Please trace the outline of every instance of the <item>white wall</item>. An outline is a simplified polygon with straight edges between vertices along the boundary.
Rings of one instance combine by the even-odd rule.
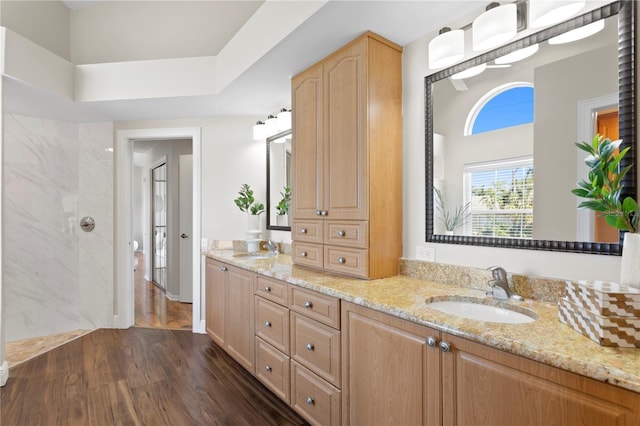
[[[113,123],[85,123],[81,124],[5,114],[4,143],[4,197],[3,226],[5,231],[3,243],[3,281],[6,341],[10,341],[52,334],[79,329],[91,329],[113,325],[113,153],[107,150],[113,147]],[[96,222],[96,228],[88,234],[80,230],[79,223],[83,216],[92,216]]]
[[[132,187],[132,204],[133,208],[132,221],[132,229],[133,239],[138,242],[138,247],[137,251],[144,252],[146,245],[144,241],[144,232],[147,222],[145,219],[145,209],[146,205],[144,196],[145,196],[144,187],[148,181],[146,178],[145,172],[141,166],[134,166],[133,170]]]
[[[247,183],[253,187],[257,200],[266,203],[266,150],[264,141],[257,142],[252,139],[252,126],[261,117],[249,116],[247,117],[221,117],[198,119],[120,122],[116,123],[117,130],[126,129],[172,128],[179,127],[201,127],[202,134],[202,237],[211,240],[244,240],[247,227],[247,215],[239,211],[233,202],[242,183]],[[261,215],[262,230],[265,229],[265,216]]]

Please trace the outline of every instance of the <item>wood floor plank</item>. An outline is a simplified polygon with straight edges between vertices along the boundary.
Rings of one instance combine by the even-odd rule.
[[[0,425],[5,426],[44,425],[261,425],[305,425],[305,421],[249,374],[206,336],[193,334],[188,331],[131,328],[126,330],[101,329],[88,334],[58,348],[18,365],[10,370],[10,378],[6,386],[0,390]]]

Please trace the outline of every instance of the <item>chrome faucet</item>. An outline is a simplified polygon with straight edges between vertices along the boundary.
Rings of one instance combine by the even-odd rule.
[[[504,300],[523,301],[523,297],[515,293],[509,286],[507,274],[504,268],[497,266],[493,266],[487,269],[492,272],[492,280],[488,283],[491,288],[486,294],[493,297],[496,299]]]
[[[264,245],[263,248],[267,250],[270,254],[275,255],[279,254],[277,243],[275,243],[269,239]]]

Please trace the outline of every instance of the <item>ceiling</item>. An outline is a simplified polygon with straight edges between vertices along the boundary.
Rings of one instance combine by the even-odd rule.
[[[261,116],[276,112],[282,107],[290,105],[290,77],[311,65],[365,31],[370,30],[404,46],[470,14],[482,11],[486,2],[474,0],[384,1],[353,1],[331,0],[323,7],[217,95],[205,96],[82,103],[68,101],[17,81],[5,77],[5,110],[9,112],[74,121],[166,119],[237,115]],[[88,7],[97,2],[89,1],[66,1],[71,8]],[[430,71],[425,68],[425,76]]]

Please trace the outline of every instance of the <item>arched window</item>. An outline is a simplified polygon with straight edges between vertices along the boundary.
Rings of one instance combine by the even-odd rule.
[[[533,122],[534,116],[534,101],[533,84],[526,82],[515,82],[496,87],[483,96],[472,108],[467,118],[464,131],[465,136],[477,134]]]

